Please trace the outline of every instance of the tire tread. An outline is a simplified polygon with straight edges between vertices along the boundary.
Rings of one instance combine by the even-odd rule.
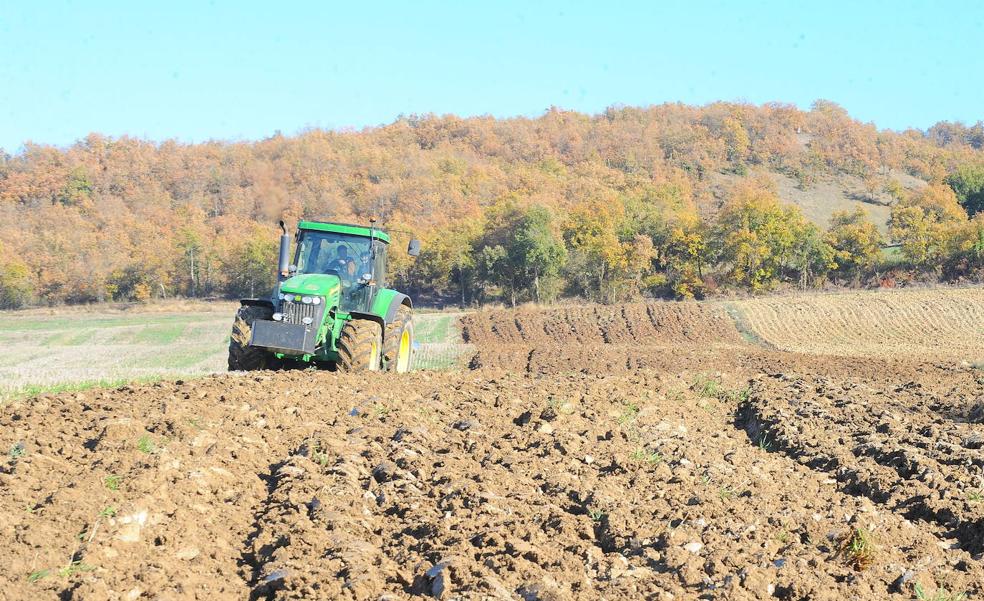
[[[354,319],[347,322],[343,327],[337,344],[338,354],[337,368],[341,371],[348,372],[370,371],[372,357],[372,344],[374,340],[378,343],[380,334],[380,327],[375,321],[361,319]]]

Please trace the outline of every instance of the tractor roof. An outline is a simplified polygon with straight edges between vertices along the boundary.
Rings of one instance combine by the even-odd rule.
[[[303,230],[312,230],[339,233],[360,236],[369,237],[372,229],[368,226],[351,224],[329,222],[311,221],[300,221],[298,224],[298,229]],[[390,238],[388,234],[380,229],[376,228],[373,234],[375,238],[389,244]]]

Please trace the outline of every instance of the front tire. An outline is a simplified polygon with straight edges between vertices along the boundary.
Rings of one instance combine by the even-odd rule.
[[[383,357],[386,370],[399,373],[405,373],[411,371],[414,337],[414,325],[412,319],[412,309],[406,305],[401,305],[393,321],[387,325],[383,346]]]
[[[343,326],[337,343],[338,353],[338,359],[336,366],[339,371],[349,372],[379,371],[381,363],[382,331],[378,323],[370,320],[360,319],[351,319]]]
[[[268,320],[272,317],[273,311],[270,307],[259,305],[242,305],[238,311],[233,326],[230,338],[228,358],[228,371],[251,371],[269,369],[275,369],[279,364],[272,355],[264,349],[249,346],[253,323],[257,320]]]

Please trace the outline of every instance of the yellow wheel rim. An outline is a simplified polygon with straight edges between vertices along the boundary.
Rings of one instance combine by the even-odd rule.
[[[380,357],[379,346],[377,341],[373,341],[371,344],[370,357],[370,362],[368,368],[371,371],[375,371],[379,370],[380,364]]]
[[[409,330],[404,330],[401,336],[397,357],[397,372],[403,373],[409,371],[411,347],[411,335]]]

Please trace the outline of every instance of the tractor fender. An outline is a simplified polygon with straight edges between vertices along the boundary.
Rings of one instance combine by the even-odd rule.
[[[385,317],[385,323],[387,324],[391,323],[396,316],[398,310],[401,305],[406,305],[412,309],[412,301],[406,294],[398,293],[392,298]]]
[[[378,323],[385,334],[386,326],[394,320],[400,307],[404,305],[408,306],[412,308],[412,302],[407,295],[400,293],[395,293],[390,297],[388,306],[385,307],[385,313],[382,307],[374,306],[374,310],[370,312],[352,311],[349,313],[352,318],[359,319],[366,319],[374,321]]]
[[[379,289],[376,294],[369,312],[382,318],[385,325],[391,323],[395,318],[400,306],[405,305],[412,308],[411,300],[408,296],[391,289]]]

